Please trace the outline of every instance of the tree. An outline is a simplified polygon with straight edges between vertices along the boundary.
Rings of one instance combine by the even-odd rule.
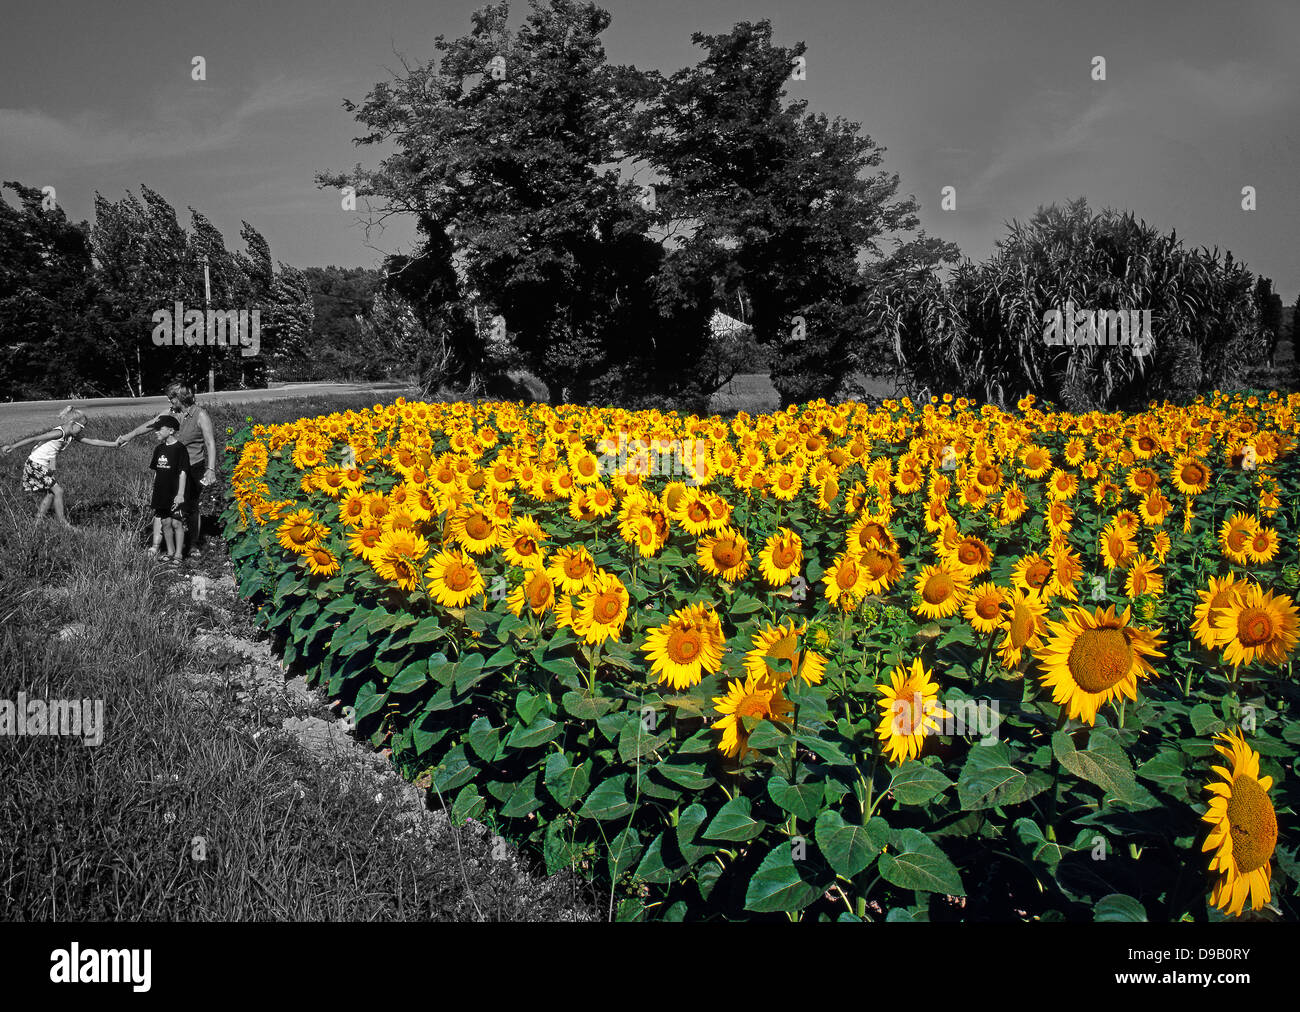
[[[663,179],[658,185],[661,224],[670,232],[689,227],[684,246],[701,258],[728,261],[726,292],[745,302],[757,341],[770,350],[773,382],[785,403],[834,394],[843,382],[845,364],[860,346],[865,326],[863,301],[868,287],[862,263],[880,257],[879,238],[918,226],[914,199],[895,199],[899,178],[877,170],[884,152],[855,122],[808,113],[805,100],[787,101],[786,90],[806,46],[774,47],[770,22],[739,23],[726,35],[693,34],[692,41],[706,51],[698,65],[678,72],[664,82],[650,109],[638,116],[633,147]]]
[[[374,88],[363,105],[346,105],[370,131],[358,143],[391,143],[397,150],[374,169],[317,177],[323,186],[353,186],[359,196],[378,199],[385,213],[415,214],[425,240],[412,256],[392,260],[388,274],[406,275],[417,261],[429,262],[417,281],[395,281],[432,332],[438,328],[457,355],[453,371],[465,374],[471,394],[483,390],[500,360],[492,341],[541,378],[557,399],[581,402],[606,396],[628,374],[668,392],[705,352],[707,308],[698,309],[695,327],[655,329],[665,321],[677,322],[678,303],[693,287],[671,270],[660,287],[663,249],[646,234],[651,220],[636,185],[619,177],[622,147],[637,102],[651,91],[646,76],[634,69],[607,65],[600,35],[610,24],[610,14],[590,3],[532,0],[528,17],[517,33],[507,28],[508,4],[491,5],[475,13],[470,34],[454,41],[436,40],[441,57]]]
[[[1206,390],[1240,384],[1245,367],[1262,359],[1264,349],[1250,273],[1228,253],[1221,258],[1217,249],[1185,250],[1175,234],[1163,235],[1130,214],[1108,209],[1094,214],[1081,197],[1065,207],[1040,208],[1028,223],[1013,222],[992,255],[982,263],[963,262],[947,284],[930,277],[890,288],[882,316],[894,338],[896,359],[915,388],[922,385],[1001,403],[1031,392],[1074,410],[1142,406],[1153,398],[1186,399]],[[1077,310],[1152,312],[1152,347],[1050,344],[1045,335],[1044,313],[1070,308]]]
[[[103,360],[86,324],[94,295],[94,277],[87,223],[73,224],[59,206],[45,207],[45,193],[12,180],[2,185],[17,195],[20,207],[14,208],[0,196],[0,399],[52,398],[70,392],[95,391],[95,365]]]
[[[1281,297],[1273,292],[1273,284],[1271,280],[1261,276],[1257,278],[1253,293],[1253,299],[1260,318],[1260,323],[1266,341],[1268,366],[1275,366],[1277,349],[1281,335],[1283,310]]]

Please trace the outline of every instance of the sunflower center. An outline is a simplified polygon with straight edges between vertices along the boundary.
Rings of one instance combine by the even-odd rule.
[[[990,595],[982,597],[978,600],[975,606],[975,612],[981,618],[987,620],[992,620],[998,616],[1000,609],[1000,601],[994,596]]]
[[[878,579],[887,573],[890,568],[890,560],[881,553],[874,550],[870,550],[863,555],[863,561],[866,565],[870,576],[874,579]]]
[[[695,523],[701,523],[707,521],[710,517],[708,510],[700,502],[693,502],[687,511],[688,519]]]
[[[731,541],[718,541],[713,548],[713,558],[720,568],[727,569],[733,568],[741,562],[741,555],[737,545]]]
[[[964,565],[974,565],[979,563],[982,559],[982,554],[977,546],[967,542],[960,545],[958,551],[958,559]]]
[[[1123,680],[1129,673],[1133,664],[1133,652],[1126,636],[1118,629],[1085,629],[1078,636],[1071,647],[1068,659],[1069,670],[1076,684],[1085,691],[1100,694]]]
[[[1265,552],[1269,546],[1269,538],[1266,532],[1260,532],[1254,538],[1252,544],[1256,552],[1261,553]]]
[[[530,604],[533,608],[538,609],[545,605],[551,599],[552,593],[550,582],[540,577],[535,579],[529,584],[528,595]]]
[[[593,610],[594,615],[603,623],[612,623],[621,613],[621,601],[617,595],[610,593],[603,593],[597,597]]]
[[[700,633],[694,629],[674,629],[669,636],[666,646],[668,655],[673,662],[679,664],[689,664],[697,658],[701,650]]]
[[[533,539],[527,535],[516,539],[514,546],[516,553],[522,556],[529,556],[534,554],[536,550],[536,545]]]
[[[1188,464],[1182,469],[1181,476],[1184,483],[1191,486],[1201,485],[1205,478],[1205,472],[1199,465],[1193,464]]]
[[[928,579],[922,591],[922,597],[930,605],[943,603],[952,597],[956,590],[955,583],[947,573],[936,573]]]
[[[1266,611],[1258,608],[1244,608],[1240,613],[1237,620],[1238,638],[1243,646],[1250,647],[1270,642],[1276,635],[1272,616]]]
[[[1228,535],[1227,542],[1230,548],[1234,551],[1240,551],[1243,549],[1248,532],[1242,528],[1235,528]]]
[[[1044,560],[1037,560],[1026,568],[1025,576],[1026,584],[1035,589],[1040,589],[1044,586],[1051,575],[1051,566]]]
[[[579,579],[587,576],[587,565],[584,559],[580,557],[569,556],[564,563],[564,569],[566,576],[572,579]]]
[[[796,556],[796,552],[792,546],[783,543],[779,543],[773,548],[772,560],[776,567],[780,569],[784,569],[790,567],[793,563]]]
[[[858,574],[858,568],[852,559],[846,559],[836,572],[836,582],[839,589],[845,591],[852,589],[857,584]]]
[[[1232,782],[1232,795],[1228,802],[1227,813],[1233,846],[1233,858],[1239,872],[1248,873],[1266,865],[1273,853],[1277,842],[1277,824],[1273,806],[1264,790],[1255,778],[1243,774]]]
[[[444,575],[444,581],[451,590],[459,592],[467,588],[471,581],[470,575],[466,568],[457,563],[449,565]]]
[[[769,702],[768,693],[764,692],[747,694],[736,706],[735,712],[738,717],[766,718],[769,714]]]

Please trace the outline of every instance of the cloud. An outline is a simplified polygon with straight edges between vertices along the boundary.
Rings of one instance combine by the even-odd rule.
[[[8,163],[98,165],[169,158],[225,149],[234,144],[248,128],[267,118],[317,102],[335,103],[333,90],[306,79],[279,78],[260,84],[231,106],[225,94],[212,88],[159,103],[149,121],[110,123],[90,112],[66,119],[31,109],[0,108],[0,153]]]

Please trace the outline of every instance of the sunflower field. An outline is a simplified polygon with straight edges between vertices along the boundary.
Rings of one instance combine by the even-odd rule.
[[[473,817],[557,871],[568,867],[600,884],[618,918],[1181,920],[1294,919],[1297,907],[1295,748],[1300,739],[1295,671],[1300,573],[1300,395],[1213,394],[1186,405],[1152,404],[1144,414],[1061,414],[1024,398],[1013,412],[960,399],[805,405],[769,415],[726,418],[573,406],[407,402],[229,433],[233,493],[223,517],[240,587],[291,663],[351,709],[357,727],[458,821]]]

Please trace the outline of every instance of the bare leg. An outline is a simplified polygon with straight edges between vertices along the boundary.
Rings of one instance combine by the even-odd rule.
[[[63,490],[61,485],[56,482],[52,488],[54,511],[56,516],[65,527],[71,528],[72,526],[66,517],[64,511]]]
[[[184,528],[180,520],[171,520],[172,540],[174,547],[172,553],[172,558],[177,561],[181,561],[185,535]]]
[[[153,555],[158,555],[162,544],[163,534],[162,532],[163,522],[161,518],[155,516],[153,520],[153,524],[152,541],[150,551]]]
[[[161,522],[164,535],[167,555],[171,556],[175,554],[175,535],[171,519],[164,519]]]
[[[44,495],[39,504],[36,515],[36,522],[38,526],[45,517],[54,501],[54,495],[53,491],[49,491]]]

